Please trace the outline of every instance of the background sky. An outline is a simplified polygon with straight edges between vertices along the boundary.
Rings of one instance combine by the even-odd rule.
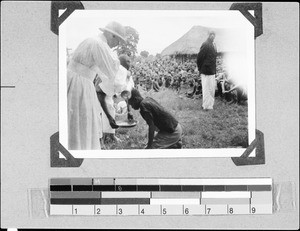
[[[240,30],[246,30],[252,26],[239,11],[224,11],[220,10],[216,11],[191,10],[187,11],[183,10],[182,11],[174,10],[167,11],[149,10],[77,10],[71,14],[64,23],[66,26],[66,37],[67,47],[74,50],[80,42],[89,37],[96,36],[100,32],[99,28],[104,26],[111,21],[116,21],[125,26],[130,26],[137,30],[139,34],[138,53],[145,50],[154,55],[160,52],[165,48],[178,39],[191,29],[193,26],[198,25],[209,27],[224,28],[240,28]],[[199,41],[199,47],[200,47],[203,41]]]

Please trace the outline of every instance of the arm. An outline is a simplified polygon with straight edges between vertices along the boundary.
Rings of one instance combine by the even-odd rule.
[[[111,127],[114,129],[118,128],[119,127],[116,123],[114,119],[110,114],[108,110],[107,105],[105,101],[106,94],[100,89],[101,90],[97,92],[97,96],[102,108],[108,119]]]
[[[231,90],[225,91],[225,93],[229,93],[235,90],[240,86],[238,85],[235,86],[230,89]]]
[[[216,78],[216,79],[219,83],[223,77],[223,74],[219,74]]]
[[[206,49],[207,51],[205,44],[202,44],[202,45],[199,52],[197,56],[197,65],[199,73],[200,75],[201,73],[201,68],[203,64],[204,60],[206,56]]]
[[[107,44],[99,39],[95,39],[93,43],[91,49],[93,52],[93,59],[95,60],[95,64],[101,71],[104,75],[108,77],[109,80],[114,79],[119,69],[120,65],[119,59],[118,58],[112,51]]]
[[[131,112],[131,108],[128,102],[128,100],[126,100],[127,106],[127,111],[128,113],[127,117],[128,121],[134,120],[133,119],[133,114]]]
[[[148,143],[146,149],[150,149],[152,148],[153,138],[154,138],[155,126],[152,120],[151,121],[148,125],[149,125],[148,136]]]
[[[155,127],[151,113],[148,111],[141,111],[141,114],[144,120],[145,120],[149,127],[148,132],[148,141],[146,149],[151,149],[153,141],[155,129]]]
[[[225,80],[223,81],[221,81],[222,93],[225,93],[226,92],[225,87]]]

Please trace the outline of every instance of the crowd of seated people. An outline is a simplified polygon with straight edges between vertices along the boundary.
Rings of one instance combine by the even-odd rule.
[[[136,89],[141,89],[145,91],[153,91],[158,92],[167,89],[172,89],[177,93],[185,96],[189,98],[201,98],[202,94],[201,78],[200,78],[196,63],[196,59],[192,59],[185,61],[179,61],[174,58],[166,57],[162,57],[152,60],[143,59],[134,63],[131,68],[131,71],[134,81]],[[247,98],[244,91],[233,83],[225,70],[222,57],[217,57],[217,64],[216,87],[216,95],[226,102],[242,104]]]

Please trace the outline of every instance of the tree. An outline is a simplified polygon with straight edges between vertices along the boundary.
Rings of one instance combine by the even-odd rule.
[[[130,57],[134,58],[137,52],[137,46],[139,39],[139,35],[137,31],[133,28],[129,26],[125,26],[126,40],[126,42],[123,42],[119,44],[115,50],[117,51],[118,55],[125,54],[129,56]]]
[[[149,52],[144,50],[145,51],[141,51],[140,54],[142,57],[147,58],[149,54]]]
[[[155,57],[158,59],[162,57],[160,53],[157,53]]]
[[[150,54],[152,55],[150,55],[145,59],[149,61],[154,61],[155,58],[154,55]]]

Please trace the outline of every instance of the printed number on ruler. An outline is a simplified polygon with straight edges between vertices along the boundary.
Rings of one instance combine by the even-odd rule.
[[[113,215],[127,216],[128,215],[140,215],[144,216],[157,215],[167,216],[172,215],[190,216],[193,215],[224,215],[247,214],[272,214],[272,178],[266,178],[224,179],[134,179],[119,178],[121,179],[107,178],[103,179],[99,178],[56,178],[50,180],[50,215],[94,215],[98,216]]]

